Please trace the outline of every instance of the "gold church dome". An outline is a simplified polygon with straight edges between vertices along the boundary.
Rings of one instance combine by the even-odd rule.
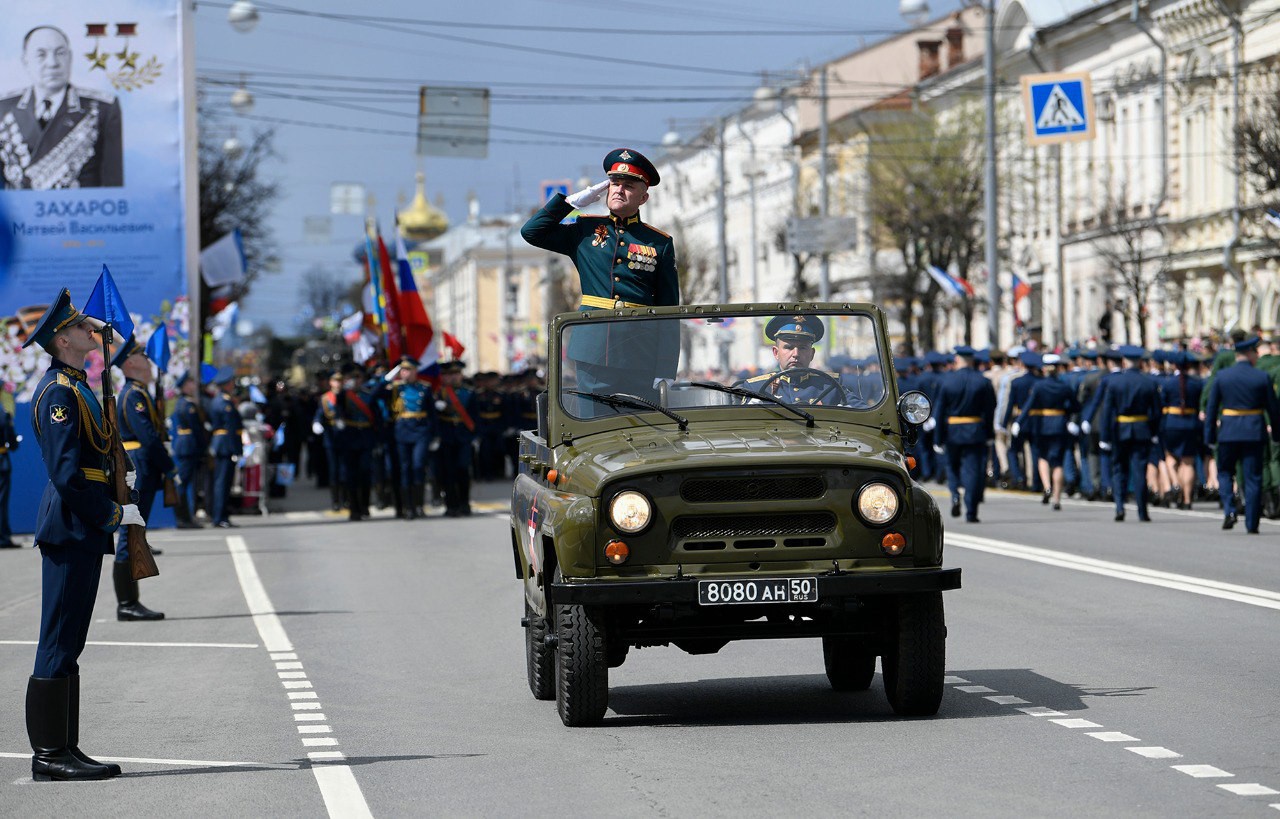
[[[443,212],[430,204],[425,197],[425,174],[419,171],[416,175],[416,190],[414,198],[408,207],[397,212],[398,220],[403,236],[414,241],[424,241],[432,239],[444,233],[449,227],[448,218]]]

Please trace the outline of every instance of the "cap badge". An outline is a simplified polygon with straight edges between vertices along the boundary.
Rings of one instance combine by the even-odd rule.
[[[627,151],[625,150],[619,154],[619,158],[625,161],[629,161],[633,156]],[[627,170],[623,166],[622,170]]]

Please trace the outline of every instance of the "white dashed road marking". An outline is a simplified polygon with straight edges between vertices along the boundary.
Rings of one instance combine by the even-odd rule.
[[[1157,759],[1180,758],[1182,755],[1169,749],[1156,746],[1151,747],[1130,747],[1125,749],[1146,758]]]
[[[1173,769],[1193,777],[1198,778],[1231,777],[1235,775],[1210,765],[1197,764],[1195,765],[1177,765],[1171,766]]]
[[[226,539],[246,602],[263,643],[276,663],[277,673],[296,711],[302,701],[315,700],[314,706],[319,709],[318,695],[313,691],[297,690],[312,688],[301,663],[265,590],[243,537],[234,534]],[[330,817],[361,819],[373,816],[350,767],[344,764],[345,756],[341,751],[308,752],[308,758],[314,763],[311,767]],[[308,736],[332,733],[332,726],[299,724],[295,727],[305,748],[339,745],[336,737]],[[308,715],[321,720],[324,714]],[[303,715],[295,714],[295,722]],[[284,667],[292,670],[278,670]]]

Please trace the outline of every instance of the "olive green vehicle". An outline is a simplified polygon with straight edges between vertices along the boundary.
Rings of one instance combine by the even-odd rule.
[[[923,393],[898,394],[882,310],[870,304],[721,305],[638,308],[619,304],[616,308],[558,315],[549,325],[547,391],[539,397],[539,429],[523,433],[511,510],[511,540],[516,575],[524,584],[527,675],[535,699],[556,700],[561,720],[570,727],[598,723],[607,711],[609,669],[622,665],[631,649],[674,645],[692,654],[713,654],[732,640],[800,638],[820,639],[827,677],[836,691],[869,689],[879,656],[886,695],[897,715],[935,715],[942,699],[946,635],[942,591],[960,588],[960,568],[943,568],[943,526],[930,493],[909,478],[906,451],[932,410]],[[822,329],[807,356],[777,352],[763,332],[778,315]]]

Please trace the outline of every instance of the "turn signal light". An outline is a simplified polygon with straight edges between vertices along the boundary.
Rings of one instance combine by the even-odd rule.
[[[913,456],[907,456],[906,463],[908,470],[914,470],[917,465],[917,459]]]
[[[557,484],[560,476],[559,471],[552,469],[546,473],[546,480],[553,486]]]
[[[905,550],[906,544],[906,540],[904,536],[899,533],[893,532],[884,535],[882,539],[881,546],[882,550],[889,556],[895,556],[900,554]]]
[[[614,565],[619,565],[627,561],[629,557],[629,548],[625,542],[618,540],[610,540],[605,548],[605,554],[608,560]]]

